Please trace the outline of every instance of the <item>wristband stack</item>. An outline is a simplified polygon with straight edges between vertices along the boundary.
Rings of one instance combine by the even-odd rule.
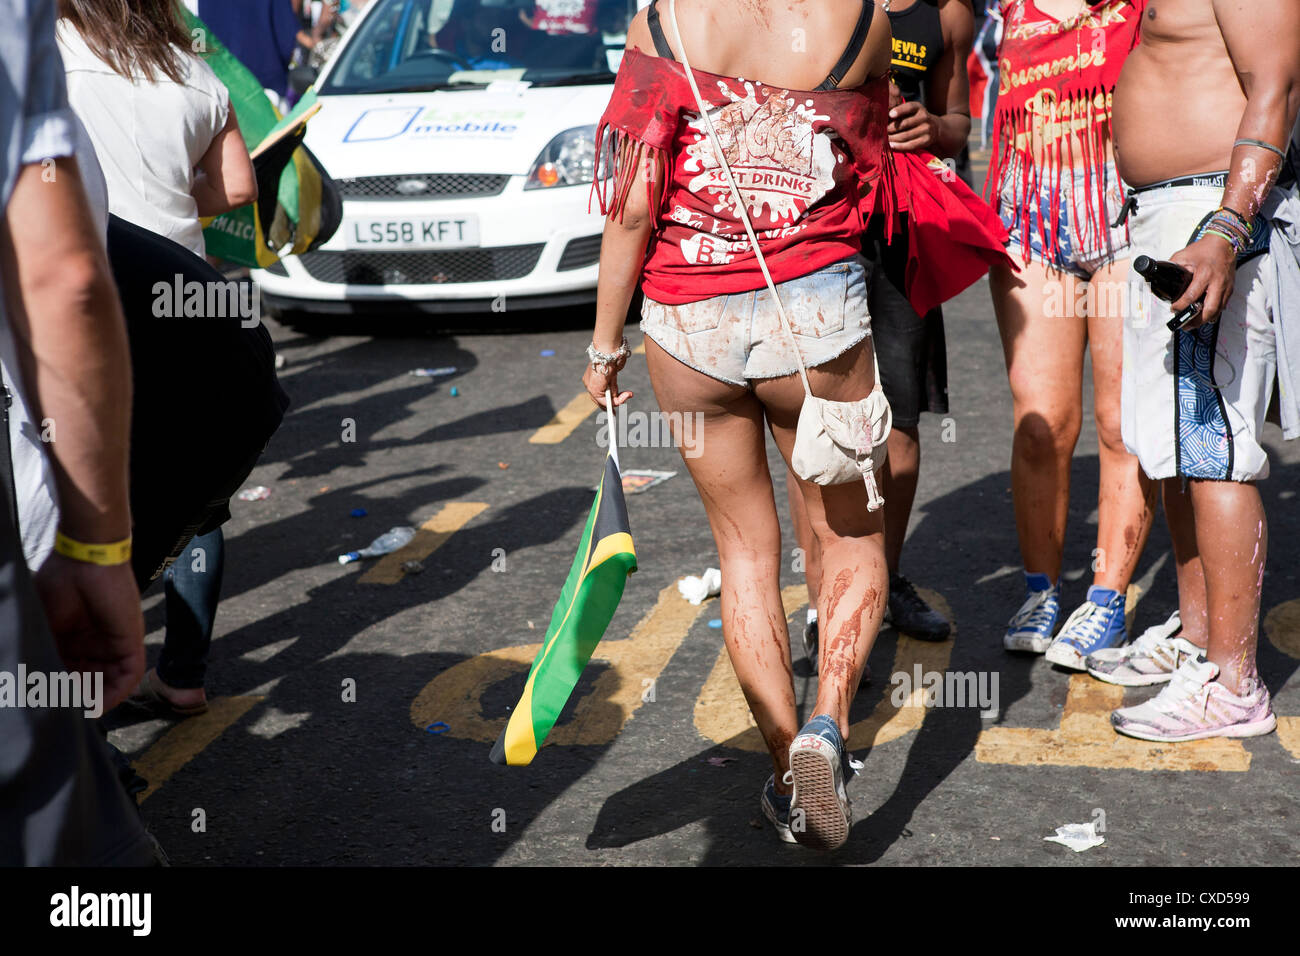
[[[1227,207],[1219,207],[1210,217],[1203,231],[1203,235],[1213,235],[1223,239],[1231,246],[1235,255],[1239,255],[1249,244],[1253,229],[1249,221],[1239,213]]]

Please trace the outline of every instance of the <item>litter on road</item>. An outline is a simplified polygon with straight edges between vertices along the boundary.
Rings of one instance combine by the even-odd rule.
[[[677,586],[682,596],[693,605],[698,606],[702,604],[704,600],[720,593],[721,579],[719,568],[708,568],[702,576],[688,576],[678,581]]]
[[[625,494],[639,494],[675,476],[678,472],[672,471],[634,470],[630,469],[622,472],[622,487]]]
[[[1046,842],[1055,842],[1068,847],[1077,852],[1081,852],[1090,848],[1104,843],[1104,838],[1096,832],[1096,821],[1085,824],[1070,824],[1062,826],[1056,828],[1055,835],[1043,838]]]
[[[345,565],[369,557],[377,557],[394,552],[408,543],[413,539],[416,533],[414,528],[406,526],[392,528],[384,534],[378,537],[367,547],[358,551],[352,551],[338,556],[338,562]]]

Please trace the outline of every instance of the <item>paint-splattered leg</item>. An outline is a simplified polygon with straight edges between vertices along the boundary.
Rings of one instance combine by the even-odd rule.
[[[782,777],[788,769],[788,749],[798,729],[788,631],[780,591],[781,541],[772,480],[768,469],[762,407],[747,389],[719,382],[677,361],[646,337],[647,359],[653,387],[662,411],[703,415],[691,456],[683,456],[705,508],[718,551],[722,581],[721,614],[723,635],[735,674],[771,756],[778,794],[790,792]]]
[[[1205,575],[1196,540],[1196,527],[1190,495],[1182,490],[1181,478],[1163,480],[1163,500],[1175,558],[1179,600],[1179,609],[1182,628],[1180,636],[1199,647],[1205,648],[1208,638],[1208,624],[1206,610],[1206,586]]]
[[[849,708],[882,620],[888,596],[888,573],[885,561],[882,511],[868,512],[865,485],[859,482],[823,487],[798,479],[808,521],[820,546],[822,566],[817,600],[820,637],[818,697],[812,714],[827,714],[838,723],[842,737],[848,738]],[[864,398],[875,384],[870,346],[864,343],[832,361],[808,370],[813,394],[838,402]],[[755,393],[765,406],[769,427],[788,466],[792,455],[798,416],[805,395],[797,375],[755,384]]]
[[[1220,668],[1219,682],[1235,693],[1241,693],[1243,680],[1256,675],[1255,653],[1258,631],[1261,588],[1267,549],[1267,523],[1259,493],[1255,484],[1226,481],[1191,480],[1190,494],[1195,516],[1196,537],[1206,580],[1208,620],[1208,658]]]

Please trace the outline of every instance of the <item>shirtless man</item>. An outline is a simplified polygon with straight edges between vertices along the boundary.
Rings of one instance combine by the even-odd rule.
[[[1255,653],[1268,530],[1256,480],[1268,476],[1268,461],[1259,436],[1277,375],[1294,375],[1276,356],[1300,355],[1300,265],[1277,225],[1300,222],[1300,204],[1293,184],[1276,185],[1292,133],[1300,103],[1300,0],[1151,0],[1143,20],[1141,45],[1129,56],[1115,90],[1113,122],[1119,171],[1129,188],[1132,255],[1172,261],[1193,272],[1190,287],[1171,307],[1175,312],[1203,299],[1203,306],[1184,331],[1168,331],[1171,305],[1154,298],[1144,280],[1133,278],[1123,356],[1123,439],[1150,478],[1164,481],[1166,508],[1179,549],[1181,619],[1209,637],[1207,654],[1187,656],[1161,693],[1146,703],[1113,711],[1112,723],[1121,734],[1157,741],[1264,735],[1276,727],[1268,692],[1256,672]],[[1282,388],[1284,433],[1300,435],[1300,410],[1290,386]]]

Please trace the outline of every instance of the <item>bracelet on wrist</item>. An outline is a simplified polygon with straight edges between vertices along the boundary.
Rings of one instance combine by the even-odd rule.
[[[87,544],[68,537],[61,531],[56,531],[54,550],[61,555],[77,561],[103,566],[115,566],[127,563],[131,560],[132,538],[128,537],[120,541],[100,544]]]
[[[1206,228],[1201,235],[1205,236],[1215,236],[1220,238],[1227,242],[1235,255],[1239,255],[1242,247],[1240,240],[1226,232],[1213,228]]]
[[[596,349],[594,341],[587,347],[587,354],[591,367],[601,374],[608,375],[612,371],[618,371],[622,369],[631,353],[626,337],[623,337],[620,346],[612,353],[603,353]]]
[[[1213,219],[1229,222],[1236,226],[1248,238],[1253,230],[1253,223],[1242,214],[1231,208],[1221,206],[1213,213]]]

